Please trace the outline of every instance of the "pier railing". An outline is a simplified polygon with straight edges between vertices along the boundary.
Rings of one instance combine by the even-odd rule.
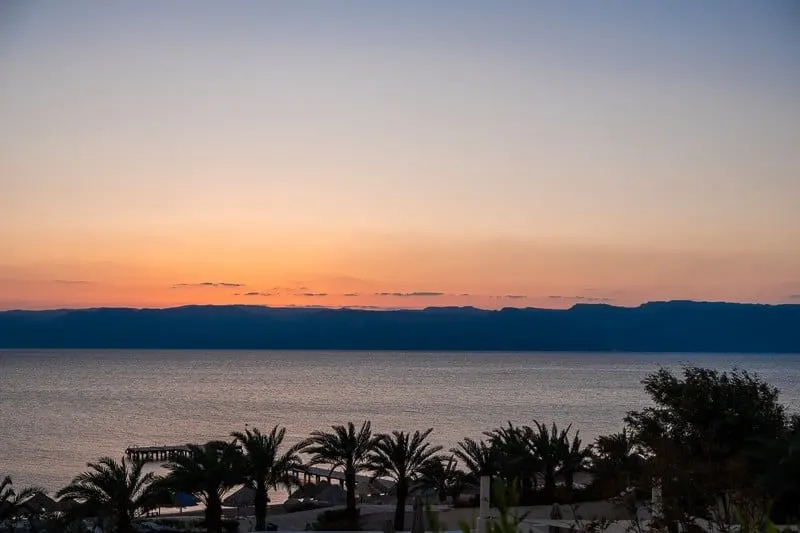
[[[125,455],[132,459],[149,462],[162,461],[167,461],[179,456],[188,456],[190,453],[190,448],[188,444],[182,445],[145,446],[136,446],[128,447],[125,451]]]

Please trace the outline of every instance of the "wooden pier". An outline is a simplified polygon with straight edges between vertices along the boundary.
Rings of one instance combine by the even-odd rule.
[[[325,481],[330,484],[337,484],[342,487],[344,486],[345,477],[343,472],[309,466],[305,466],[300,469],[289,472],[294,475],[299,479],[301,485],[312,483],[318,484],[322,481]]]
[[[328,468],[322,468],[311,466],[304,466],[289,473],[297,477],[301,486],[312,483],[318,485],[324,481],[331,485],[337,485],[344,488],[345,478],[345,474],[340,471],[332,471]],[[360,486],[373,486],[376,488],[383,488],[388,492],[395,485],[392,481],[380,478],[376,479],[369,476],[360,475],[356,475],[356,483]]]
[[[125,455],[129,458],[141,461],[150,462],[169,461],[180,456],[188,456],[190,452],[190,444],[177,445],[132,446],[125,449]],[[329,484],[344,487],[345,479],[345,474],[341,471],[311,466],[301,466],[289,472],[297,477],[301,485],[312,483],[319,484],[324,481]],[[356,475],[356,482],[360,485],[371,485],[375,483],[389,487],[394,484],[386,480],[375,480],[368,476]]]
[[[187,456],[190,452],[189,445],[166,445],[162,446],[138,446],[128,447],[125,451],[125,455],[129,458],[147,462],[168,461],[179,456]]]

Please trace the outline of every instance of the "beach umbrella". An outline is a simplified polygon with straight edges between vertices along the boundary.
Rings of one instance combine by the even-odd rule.
[[[198,501],[194,495],[184,492],[177,492],[174,497],[174,502],[175,506],[181,508],[185,507],[189,507],[197,505]]]
[[[333,504],[338,504],[346,502],[346,491],[338,486],[333,485],[324,488],[315,495],[315,499],[321,502],[327,502]]]
[[[52,513],[59,510],[59,504],[53,499],[43,492],[36,492],[29,498],[24,501],[21,506],[30,513],[36,515],[43,513]]]
[[[223,500],[223,505],[230,507],[242,508],[254,505],[255,497],[255,489],[247,486],[244,486]]]
[[[411,533],[425,533],[424,518],[424,511],[422,498],[418,495],[414,497],[413,506],[413,513],[412,520]]]
[[[73,498],[67,497],[60,499],[56,502],[58,512],[65,512],[73,510],[77,506],[81,504]]]

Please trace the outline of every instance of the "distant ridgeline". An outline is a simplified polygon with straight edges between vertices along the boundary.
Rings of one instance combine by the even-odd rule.
[[[414,350],[450,350],[728,352],[800,353],[800,305],[768,305],[672,301],[649,303],[633,308],[581,303],[567,310],[505,308],[498,311],[451,307],[386,311],[309,308],[275,308],[256,306],[192,306],[164,309],[101,308],[97,309],[0,312],[0,348],[115,348]]]

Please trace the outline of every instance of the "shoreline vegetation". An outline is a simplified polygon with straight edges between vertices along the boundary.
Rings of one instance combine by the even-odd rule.
[[[407,529],[406,509],[410,499],[420,496],[432,506],[477,506],[476,488],[481,477],[490,475],[499,491],[492,498],[503,514],[511,509],[545,505],[577,506],[604,501],[623,509],[635,523],[644,507],[652,512],[646,530],[669,532],[772,532],[774,523],[791,524],[800,520],[800,416],[790,413],[779,401],[779,391],[746,371],[723,372],[688,366],[677,374],[662,368],[641,382],[653,405],[627,414],[620,432],[583,443],[579,429],[559,422],[532,420],[531,424],[500,426],[477,437],[466,437],[447,451],[429,440],[434,429],[374,431],[369,421],[339,425],[313,432],[307,439],[291,447],[284,443],[286,429],[277,426],[264,433],[254,427],[232,432],[230,440],[188,446],[188,453],[170,459],[165,476],[142,472],[142,461],[104,458],[91,463],[65,487],[56,492],[57,503],[36,487],[21,489],[6,476],[0,484],[0,531],[128,533],[142,530],[142,523],[156,508],[184,506],[182,499],[199,500],[204,506],[202,520],[192,525],[210,533],[235,532],[240,524],[223,519],[223,497],[238,485],[248,487],[256,531],[269,530],[269,492],[279,487],[298,488],[303,467],[320,466],[342,473],[346,504],[320,513],[312,527],[321,530],[356,530],[361,528],[364,491],[359,482],[365,476],[382,482],[382,499],[395,503],[393,526],[397,531]],[[607,517],[585,529],[596,532],[609,528]],[[512,522],[504,517],[498,523],[506,530]],[[428,522],[437,530],[438,519],[432,517]],[[657,504],[651,496],[660,494]]]
[[[800,304],[773,305],[683,301],[649,302],[635,307],[619,307],[604,303],[579,303],[567,309],[511,308],[487,310],[470,307],[431,307],[420,310],[378,310],[314,307],[281,308],[250,305],[199,305],[161,309],[111,308],[0,312],[0,348],[72,349],[247,349],[447,351],[693,352],[698,353],[800,353],[800,335],[796,332],[800,319]]]

